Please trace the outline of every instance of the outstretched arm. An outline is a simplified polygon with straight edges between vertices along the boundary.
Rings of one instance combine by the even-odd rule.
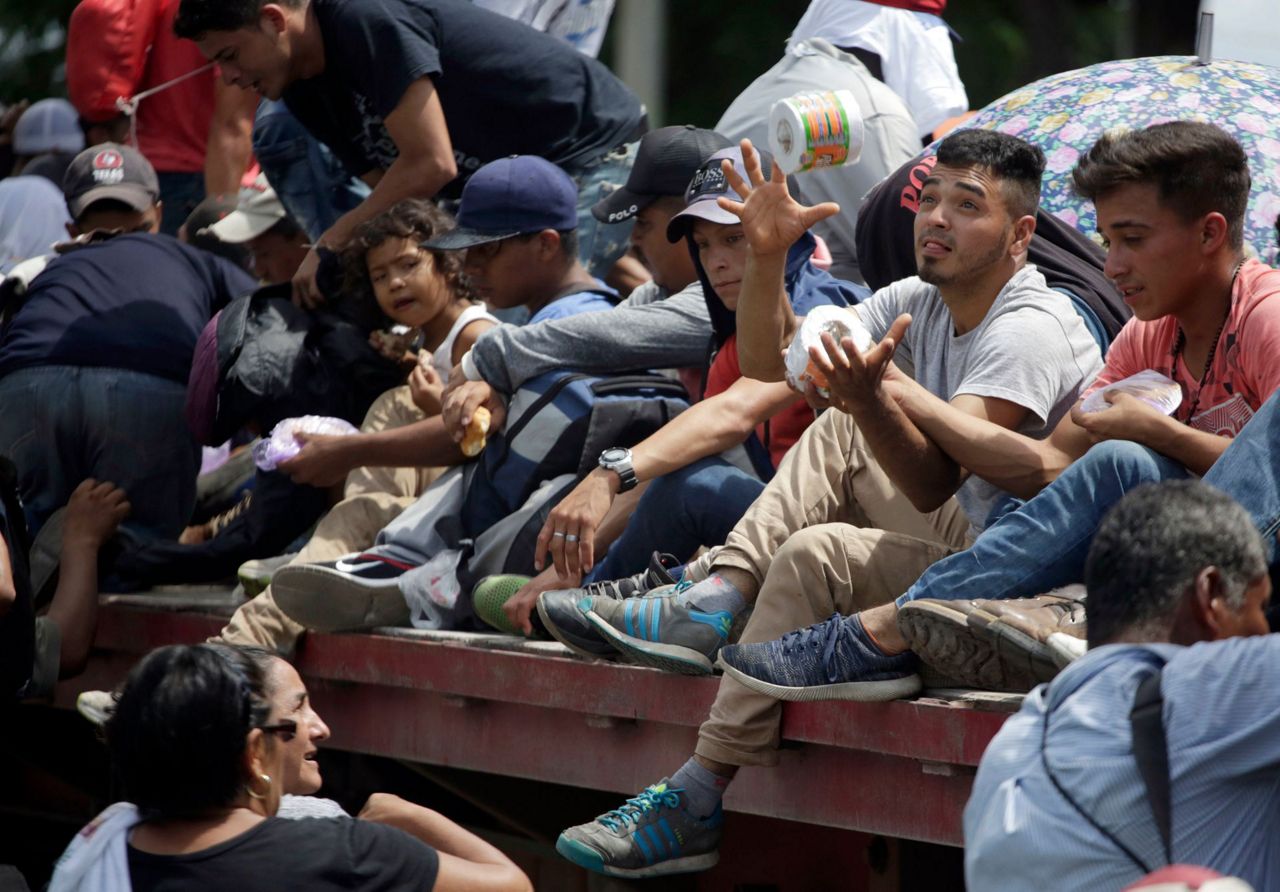
[[[814,224],[839,212],[839,205],[829,202],[813,207],[802,206],[790,196],[785,176],[774,161],[770,180],[765,179],[759,155],[747,138],[740,143],[749,182],[742,179],[727,159],[723,163],[723,170],[730,185],[745,200],[739,201],[721,197],[717,200],[720,207],[737,215],[741,221],[748,244],[748,255],[736,313],[739,357],[743,374],[763,381],[782,381],[786,372],[781,356],[795,333],[796,319],[784,288],[784,274],[788,249]]]
[[[532,892],[533,887],[523,872],[499,850],[438,812],[410,802],[392,794],[374,793],[359,814],[360,819],[396,827],[435,849],[439,857],[439,868],[433,892]]]
[[[400,154],[376,181],[371,193],[364,201],[338,219],[317,241],[317,246],[337,251],[344,247],[358,226],[402,200],[409,198],[431,198],[458,174],[447,125],[439,97],[431,77],[422,77],[412,83],[385,120],[385,125]],[[313,249],[305,258],[293,280],[294,302],[305,307],[315,307],[325,299],[316,286],[316,274],[319,268],[319,254]]]

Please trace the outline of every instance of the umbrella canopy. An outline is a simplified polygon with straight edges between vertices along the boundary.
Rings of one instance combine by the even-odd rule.
[[[1042,187],[1042,207],[1088,235],[1097,239],[1095,207],[1074,193],[1070,173],[1077,160],[1103,133],[1116,128],[1135,129],[1173,120],[1196,120],[1216,124],[1238,139],[1247,155],[1253,182],[1244,225],[1245,252],[1275,266],[1277,258],[1277,217],[1280,213],[1280,69],[1249,63],[1220,60],[1201,66],[1195,57],[1165,56],[1107,62],[1047,77],[1021,88],[989,104],[962,126],[995,129],[1039,145],[1048,160]]]

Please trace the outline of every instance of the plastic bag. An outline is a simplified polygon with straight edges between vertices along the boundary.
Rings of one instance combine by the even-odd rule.
[[[820,392],[824,392],[827,384],[826,376],[813,364],[808,351],[811,346],[822,347],[821,337],[822,333],[830,333],[838,344],[843,338],[850,337],[854,340],[855,347],[861,352],[867,351],[874,343],[872,335],[858,317],[845,308],[825,305],[814,307],[807,315],[793,338],[785,357],[787,383],[796,391],[803,391],[810,380]]]
[[[346,435],[357,433],[358,429],[348,422],[339,418],[310,415],[284,419],[277,423],[269,436],[261,440],[253,448],[254,463],[261,471],[273,471],[280,463],[297,456],[303,447],[295,438],[295,433],[330,435]]]
[[[410,610],[410,622],[417,629],[451,629],[455,627],[455,610],[461,594],[461,586],[458,580],[457,569],[464,555],[464,549],[449,549],[440,552],[424,564],[405,573],[399,580],[399,587]]]
[[[1151,370],[1144,370],[1122,380],[1096,390],[1082,402],[1081,411],[1085,413],[1104,411],[1111,407],[1104,397],[1108,393],[1127,393],[1146,403],[1166,415],[1172,415],[1181,403],[1182,395],[1180,386],[1174,381],[1161,373]]]

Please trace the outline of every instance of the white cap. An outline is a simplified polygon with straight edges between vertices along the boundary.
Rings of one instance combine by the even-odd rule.
[[[50,152],[77,153],[85,149],[85,138],[80,126],[78,113],[66,99],[50,98],[33,103],[21,116],[15,126],[13,136],[13,151],[19,156],[34,156]]]
[[[223,242],[234,244],[247,242],[265,233],[274,225],[288,216],[287,212],[274,191],[269,185],[265,174],[259,174],[252,184],[240,190],[236,209],[221,220],[203,229],[202,233],[210,233]]]

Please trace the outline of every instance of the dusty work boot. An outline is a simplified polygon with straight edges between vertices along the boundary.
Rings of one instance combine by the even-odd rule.
[[[986,601],[966,599],[919,599],[903,604],[898,613],[898,626],[909,646],[926,666],[947,679],[948,686],[996,691],[1027,692],[1038,683],[1029,673],[1016,671],[1002,662],[989,638],[980,632],[970,620]]]
[[[1001,663],[1014,672],[1027,673],[1038,682],[1047,682],[1086,649],[1085,601],[1081,598],[1084,588],[1080,586],[1030,598],[987,601],[980,601],[970,620],[971,625],[986,637]]]
[[[898,615],[899,627],[912,649],[929,665],[958,685],[996,691],[1024,692],[1049,679],[1084,650],[1084,602],[1069,595],[1081,593],[1072,588],[1066,596],[1054,593],[1023,599],[921,599],[904,604]]]

